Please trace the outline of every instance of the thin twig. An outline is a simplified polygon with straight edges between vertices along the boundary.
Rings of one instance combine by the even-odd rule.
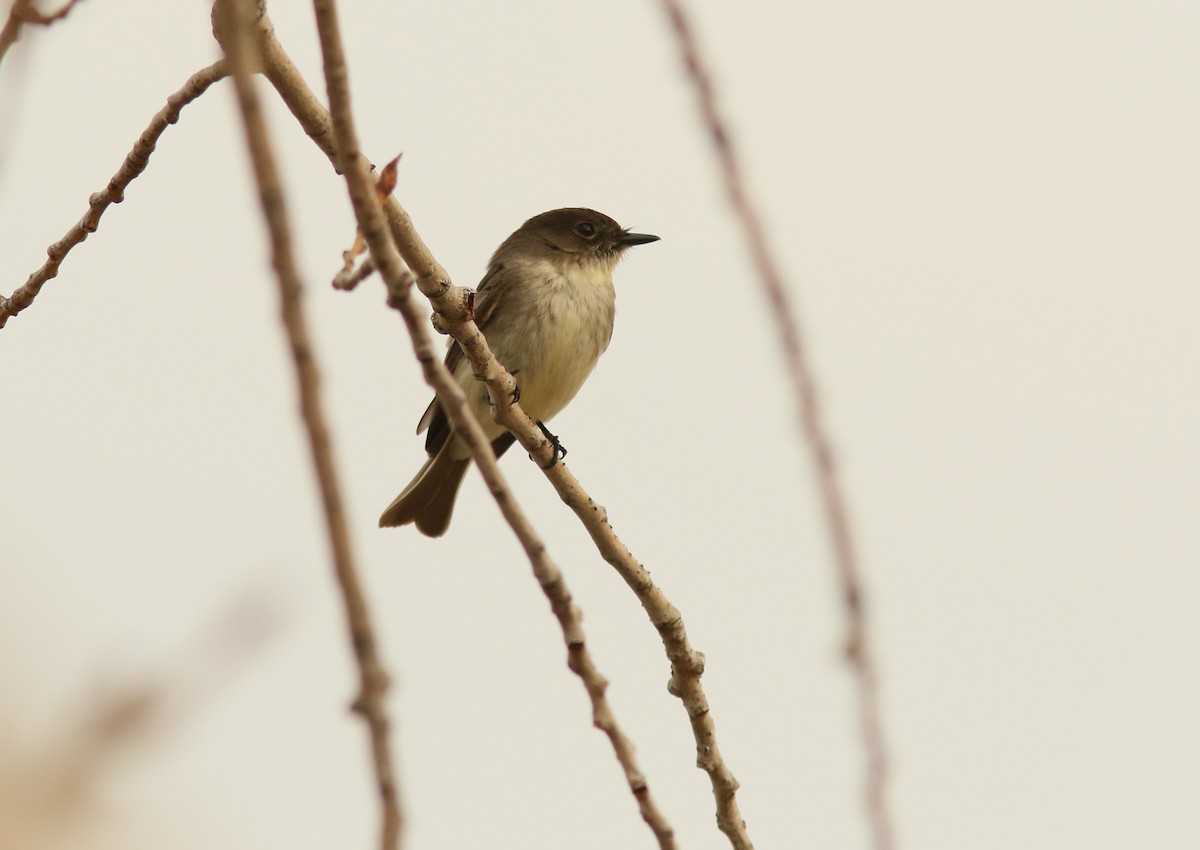
[[[680,0],[661,0],[673,30],[721,170],[726,192],[740,224],[753,262],[768,299],[792,382],[801,428],[817,471],[819,491],[834,552],[846,617],[846,655],[857,680],[859,722],[868,761],[865,802],[876,850],[889,850],[895,843],[885,794],[888,767],[887,748],[883,732],[876,671],[870,642],[864,592],[845,500],[842,495],[831,439],[825,426],[813,375],[806,354],[795,308],[770,249],[757,210],[750,200],[727,126],[718,109],[712,82]]]
[[[682,702],[691,724],[697,748],[697,765],[708,774],[716,803],[718,825],[736,850],[752,850],[753,846],[736,802],[737,782],[716,745],[715,727],[701,680],[704,657],[691,646],[681,616],[617,536],[607,520],[607,513],[591,499],[564,463],[558,463],[545,472],[564,502],[577,514],[603,556],[634,591],[663,642],[672,670],[669,688]],[[476,374],[487,383],[492,399],[510,400],[515,381],[498,363],[472,319],[461,287],[456,287],[420,237],[406,211],[391,197],[383,206],[389,230],[402,257],[415,274],[418,288],[434,304],[436,329],[451,334],[462,347]],[[265,21],[260,26],[264,72],[307,133],[341,173],[330,115],[315,97]],[[495,411],[497,420],[515,434],[522,446],[545,468],[555,449],[517,405],[498,404]]]
[[[65,18],[79,0],[69,0],[59,9],[51,13],[42,13],[38,11],[31,0],[14,0],[7,20],[0,32],[0,62],[2,62],[9,48],[20,38],[21,30],[24,24],[47,26]]]
[[[251,33],[255,18],[250,0],[236,0],[214,4],[214,30],[229,35],[223,41],[233,74],[264,215],[270,232],[272,265],[278,278],[282,315],[296,372],[302,415],[319,484],[334,564],[360,677],[360,691],[353,708],[362,715],[368,725],[376,779],[382,806],[381,850],[396,850],[403,824],[389,737],[389,724],[385,706],[388,678],[379,657],[368,605],[354,561],[330,439],[321,400],[319,373],[302,306],[302,284],[295,265],[282,187],[251,75],[258,62],[251,57],[259,42]],[[260,1],[257,12],[264,13]]]
[[[61,239],[49,246],[46,253],[49,259],[7,298],[0,298],[0,329],[6,324],[7,320],[29,306],[47,281],[57,276],[61,264],[69,251],[97,229],[101,217],[110,204],[120,203],[129,184],[145,170],[159,138],[169,125],[177,121],[183,108],[204,93],[211,85],[227,76],[228,70],[224,59],[193,74],[182,87],[168,98],[166,104],[155,116],[137,140],[120,167],[103,190],[90,196],[88,208],[84,215]]]
[[[387,230],[382,209],[371,181],[369,167],[360,149],[350,104],[347,68],[340,35],[336,4],[331,0],[314,0],[332,116],[342,174],[346,177],[359,228],[371,252],[371,258],[388,287],[388,304],[402,313],[428,383],[434,388],[457,433],[464,438],[490,489],[531,562],[535,576],[551,604],[568,649],[568,667],[582,679],[592,704],[594,725],[607,735],[641,811],[663,850],[676,848],[673,831],[654,801],[634,755],[632,744],[619,728],[606,697],[607,682],[597,670],[586,645],[581,618],[560,571],[546,552],[546,547],[513,496],[499,470],[497,460],[482,429],[468,407],[463,392],[440,359],[424,317],[411,298],[412,273],[404,266]]]
[[[375,272],[375,263],[368,255],[356,268],[342,271],[335,275],[332,281],[332,287],[344,291],[352,291],[363,281]]]

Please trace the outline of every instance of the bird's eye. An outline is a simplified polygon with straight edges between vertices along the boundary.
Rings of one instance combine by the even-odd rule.
[[[578,235],[586,239],[590,239],[594,237],[596,233],[596,229],[594,225],[588,222],[579,222],[574,228],[574,232]]]

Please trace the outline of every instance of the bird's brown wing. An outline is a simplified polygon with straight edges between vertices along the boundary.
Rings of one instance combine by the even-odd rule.
[[[495,318],[503,299],[495,297],[506,288],[507,277],[502,274],[504,266],[500,264],[491,267],[476,290],[474,306],[475,322],[484,334]],[[418,423],[417,434],[427,430],[426,449],[430,456],[435,455],[450,437],[451,427],[447,416],[438,400],[434,398]],[[448,370],[453,374],[464,356],[458,341],[452,341],[444,361]],[[512,441],[497,450],[497,456],[509,446]]]

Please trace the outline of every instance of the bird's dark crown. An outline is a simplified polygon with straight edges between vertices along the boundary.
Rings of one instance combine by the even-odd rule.
[[[588,208],[563,208],[542,213],[529,219],[500,246],[493,258],[493,265],[502,256],[515,252],[562,252],[583,259],[588,258],[614,262],[624,250],[635,245],[656,241],[659,237],[646,234],[631,233],[608,216]]]

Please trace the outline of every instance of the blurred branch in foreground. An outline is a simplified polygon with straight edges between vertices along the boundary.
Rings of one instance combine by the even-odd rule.
[[[278,628],[279,614],[265,596],[246,594],[158,666],[158,671],[140,674],[132,684],[107,684],[77,699],[78,710],[50,727],[17,737],[13,729],[22,707],[12,701],[24,688],[8,688],[0,711],[0,801],[0,848],[7,850],[97,850],[111,848],[178,846],[184,835],[146,836],[144,812],[131,820],[135,829],[123,829],[127,820],[104,806],[109,771],[125,758],[159,744],[165,735],[178,733],[188,718],[221,690]]]
[[[359,672],[359,691],[352,708],[366,720],[382,812],[380,845],[382,850],[395,850],[400,844],[404,818],[400,804],[385,701],[389,682],[380,657],[367,599],[358,574],[321,393],[320,375],[302,303],[302,283],[295,263],[283,189],[252,75],[259,66],[259,41],[252,36],[256,21],[265,11],[261,2],[252,5],[253,0],[233,0],[213,4],[213,25],[230,63],[263,213],[269,233],[272,266],[278,282],[281,313],[295,369],[302,418],[319,487],[330,546],[352,646]]]
[[[48,26],[66,17],[79,0],[66,0],[58,10],[48,13],[39,12],[33,0],[13,0],[8,17],[4,26],[0,31],[0,62],[1,64],[9,48],[19,40],[23,25]]]

